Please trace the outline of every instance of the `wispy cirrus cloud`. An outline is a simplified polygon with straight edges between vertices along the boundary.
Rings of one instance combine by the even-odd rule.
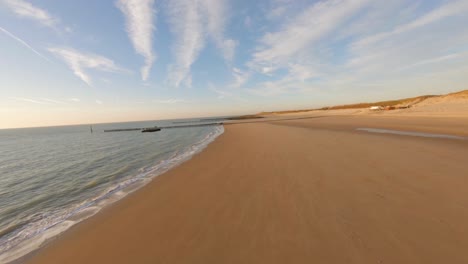
[[[143,81],[147,80],[152,66],[156,58],[156,56],[152,48],[153,38],[153,32],[155,29],[153,22],[154,21],[156,12],[154,8],[154,0],[118,0],[116,3],[117,6],[125,16],[126,24],[126,30],[134,48],[137,53],[144,57],[145,63],[141,70],[141,74]]]
[[[171,28],[176,39],[173,48],[175,59],[175,64],[169,66],[168,80],[171,86],[179,87],[184,82],[186,86],[191,86],[192,80],[190,69],[204,45],[204,39],[202,29],[201,16],[197,10],[197,5],[196,1],[171,0],[169,4],[169,12]]]
[[[13,34],[5,29],[1,27],[0,26],[0,31],[4,33],[27,48],[34,53],[44,59],[50,62],[50,60],[45,56],[41,53],[32,47],[27,43],[23,40]]]
[[[436,64],[448,61],[460,59],[465,58],[465,60],[468,55],[468,52],[462,52],[458,53],[454,53],[432,58],[422,60],[409,65],[407,65],[397,69],[399,71],[407,70],[413,68],[424,66],[431,64]]]
[[[235,40],[225,38],[224,32],[227,16],[226,12],[227,6],[226,1],[222,0],[204,0],[196,1],[170,0],[168,7],[169,21],[170,27],[175,37],[175,42],[173,50],[175,58],[175,63],[170,66],[168,80],[171,86],[179,87],[182,83],[187,86],[191,86],[192,82],[191,67],[198,57],[205,44],[207,37],[210,38],[221,52],[224,58],[228,63],[232,60],[237,43]]]
[[[235,49],[238,44],[238,42],[232,39],[225,38],[225,31],[226,21],[229,16],[227,12],[228,6],[226,1],[222,0],[204,0],[200,2],[200,10],[202,14],[206,19],[205,21],[207,33],[221,52],[225,60],[229,62],[233,59],[235,53]]]
[[[284,24],[279,31],[266,33],[260,40],[260,44],[253,56],[253,58],[249,65],[258,71],[268,73],[280,68],[287,68],[292,63],[296,64],[303,59],[304,53],[309,53],[315,44],[333,32],[348,19],[369,2],[369,0],[332,0],[318,2],[306,8],[292,20]]]
[[[26,102],[35,104],[39,104],[43,105],[48,103],[46,102],[45,102],[38,100],[29,98],[17,97],[10,97],[10,99],[17,101]]]
[[[239,88],[240,87],[246,83],[250,77],[251,73],[247,71],[244,71],[238,68],[234,67],[232,70],[233,78],[234,76],[234,81],[230,86],[235,88]]]
[[[426,1],[409,2],[404,0],[386,1],[350,0],[324,0],[306,5],[301,10],[281,7],[274,9],[275,24],[271,26],[267,25],[267,32],[258,39],[256,49],[247,65],[252,75],[259,74],[258,81],[244,91],[259,96],[279,96],[283,94],[302,94],[323,93],[326,89],[332,92],[343,91],[360,91],[369,94],[384,89],[409,91],[426,87],[435,87],[434,80],[428,81],[427,75],[438,76],[451,76],[458,80],[466,79],[466,67],[462,67],[467,55],[468,33],[465,26],[468,21],[468,1],[464,0],[426,2]],[[416,82],[420,87],[409,87]],[[350,98],[360,93],[352,94],[347,93]],[[445,80],[447,84],[456,83]],[[400,80],[401,84],[395,86]]]
[[[58,23],[59,19],[55,17],[50,14],[45,10],[35,6],[27,1],[21,0],[0,0],[0,3],[3,3],[17,15],[21,17],[27,18],[35,21],[45,26],[54,28]]]
[[[367,0],[325,0],[312,3],[303,1],[300,5],[290,1],[274,1],[266,16],[267,20],[272,20],[279,24],[266,31],[257,41],[257,46],[250,59],[246,64],[252,75],[261,73],[263,81],[251,86],[247,91],[252,94],[266,96],[274,96],[289,92],[297,92],[302,90],[312,78],[321,78],[329,68],[335,68],[326,57],[329,52],[326,48],[336,45],[332,41],[336,37],[336,33],[341,31],[358,13],[369,5],[373,1]]]
[[[405,33],[426,26],[430,24],[435,23],[445,18],[465,14],[468,10],[468,1],[464,0],[457,1],[452,1],[445,4],[427,13],[408,23],[400,25],[390,31],[383,32],[370,36],[361,39],[352,45],[356,48],[365,48],[365,46],[370,45],[378,41],[382,41],[395,35]]]
[[[66,105],[67,103],[58,100],[47,98],[34,98],[14,97],[10,97],[8,98],[16,101],[23,102],[24,102],[42,105]]]
[[[100,55],[78,51],[74,49],[70,48],[49,48],[48,50],[64,61],[77,77],[78,77],[83,81],[90,86],[92,86],[92,80],[88,72],[90,70],[94,70],[108,72],[127,72],[129,71],[120,67],[112,60],[107,58]]]
[[[58,104],[63,105],[68,104],[62,101],[57,100],[48,98],[39,98],[39,100],[43,100],[42,101],[54,104]]]
[[[401,78],[399,75],[417,70],[433,71],[437,65],[446,65],[438,70],[448,70],[456,59],[465,54],[468,37],[468,33],[463,25],[467,23],[468,1],[464,0],[443,2],[428,10],[416,13],[411,19],[398,23],[389,29],[383,30],[374,34],[366,35],[349,44],[350,57],[345,66],[352,74],[354,79],[363,78],[370,79],[372,76],[381,80],[395,78]],[[394,16],[397,21],[399,16]]]
[[[162,104],[171,104],[184,103],[188,101],[184,99],[173,98],[169,98],[171,99],[166,99],[154,100],[154,102]]]
[[[211,85],[209,89],[216,94],[217,94],[218,99],[222,99],[234,96],[235,95],[231,92],[223,90],[217,88],[212,85]]]

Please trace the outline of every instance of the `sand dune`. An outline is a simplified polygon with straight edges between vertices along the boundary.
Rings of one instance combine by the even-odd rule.
[[[314,109],[304,110],[284,111],[260,113],[260,115],[267,117],[278,116],[304,116],[317,114],[330,116],[331,115],[374,115],[407,116],[442,117],[468,117],[468,90],[442,95],[418,96],[418,97],[380,102],[370,103],[364,103],[338,106],[334,106],[327,109]],[[406,109],[400,109],[385,111],[372,111],[368,108],[375,105],[376,106],[393,106],[397,108],[401,106],[410,106]]]

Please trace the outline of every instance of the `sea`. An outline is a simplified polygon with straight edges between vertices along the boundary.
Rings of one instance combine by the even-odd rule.
[[[146,184],[156,177],[187,160],[204,148],[224,131],[223,125],[197,126],[164,129],[153,133],[143,133],[139,131],[103,132],[110,129],[176,126],[191,124],[203,124],[204,120],[166,120],[162,121],[136,122],[69,126],[13,129],[0,130],[0,263],[7,263],[19,258],[37,249],[72,226],[99,212],[102,208],[117,201]]]

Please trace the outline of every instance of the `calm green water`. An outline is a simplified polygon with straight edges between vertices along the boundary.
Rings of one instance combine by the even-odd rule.
[[[90,133],[90,126],[73,126],[0,130],[0,263],[7,262],[36,249],[47,239],[62,232],[74,224],[96,213],[104,206],[115,201],[148,182],[154,177],[183,162],[202,149],[224,131],[222,126],[215,126],[167,129],[154,133],[142,133],[138,131],[107,133],[103,133],[103,129],[173,125],[172,121],[128,123],[93,125],[94,133]]]

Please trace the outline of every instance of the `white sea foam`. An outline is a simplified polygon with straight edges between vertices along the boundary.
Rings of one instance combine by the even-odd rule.
[[[146,184],[156,177],[187,160],[202,150],[224,132],[223,126],[216,126],[214,130],[208,134],[201,140],[190,146],[175,153],[170,158],[162,160],[150,167],[140,169],[138,174],[115,185],[108,188],[98,195],[93,198],[74,205],[64,210],[59,210],[42,214],[40,220],[29,223],[14,232],[8,236],[0,239],[0,263],[7,263],[19,258],[37,249],[44,244],[47,240],[60,234],[75,224],[88,218],[94,215],[104,207],[112,203],[117,201]]]
[[[33,239],[25,240],[21,241],[11,250],[5,253],[0,255],[0,263],[7,263],[19,258],[27,254],[40,247],[45,242],[49,239],[58,235],[62,233],[76,223],[75,221],[69,221],[65,220],[60,222],[55,225],[48,228],[46,232],[40,232],[35,235]]]

